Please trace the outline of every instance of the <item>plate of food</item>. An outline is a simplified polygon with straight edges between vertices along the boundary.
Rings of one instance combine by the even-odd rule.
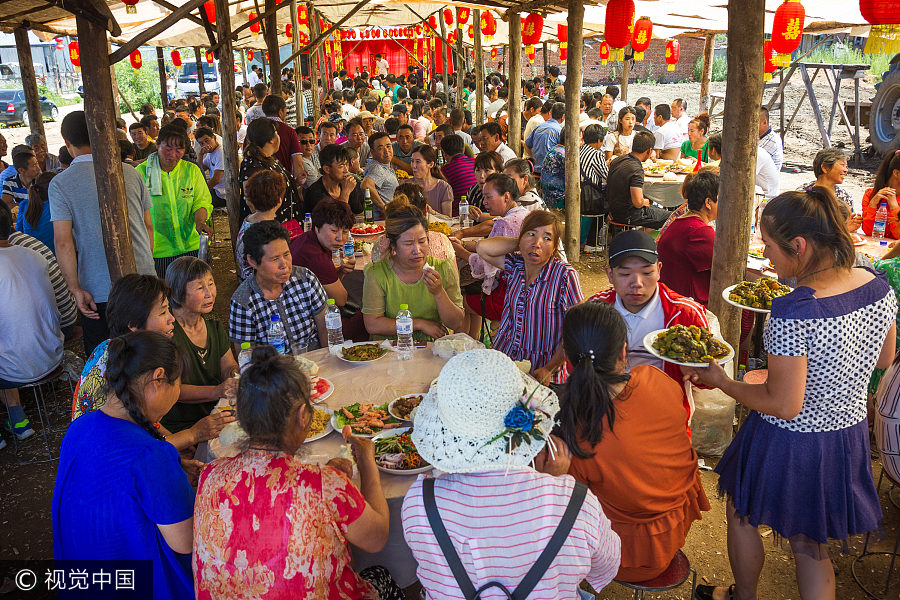
[[[370,238],[382,235],[384,232],[384,226],[379,224],[363,224],[353,227],[350,231],[352,235],[358,238]]]
[[[404,421],[412,421],[416,410],[418,406],[424,398],[424,394],[408,394],[399,397],[390,402],[388,406],[388,411],[391,416]]]
[[[402,428],[388,432],[384,432],[373,437],[375,448],[375,458],[376,464],[380,470],[386,473],[401,475],[410,475],[423,473],[431,470],[432,466],[421,457],[410,438],[412,428]]]
[[[329,434],[335,429],[332,422],[333,413],[330,409],[323,407],[313,407],[314,412],[304,443],[311,442],[321,439]]]
[[[734,356],[734,349],[726,342],[717,338],[707,329],[696,326],[675,325],[667,329],[656,330],[647,334],[644,338],[643,343],[648,352],[665,361],[683,366],[698,367],[707,367],[709,360],[714,360],[720,364],[728,363]]]
[[[372,342],[358,342],[343,346],[340,353],[336,356],[345,362],[358,363],[364,363],[373,362],[380,359],[390,351],[386,348],[382,347],[380,343]]]
[[[331,396],[334,391],[334,384],[328,379],[321,377],[310,377],[311,391],[310,401],[314,403],[319,403]]]
[[[771,303],[774,298],[786,295],[792,291],[790,287],[782,284],[774,279],[764,277],[752,282],[744,281],[728,287],[723,290],[722,295],[726,302],[740,308],[760,313],[769,313],[771,309]]]
[[[442,221],[435,220],[435,221],[430,222],[428,227],[430,231],[441,233],[445,235],[452,235],[453,231],[449,224]]]
[[[864,245],[865,243],[865,238],[855,233],[850,235],[854,246],[859,247]]]
[[[334,429],[341,431],[345,426],[349,426],[352,434],[362,437],[370,437],[385,430],[392,430],[401,426],[401,420],[388,414],[388,404],[376,405],[369,403],[362,403],[358,402],[335,411],[331,419],[331,423]]]

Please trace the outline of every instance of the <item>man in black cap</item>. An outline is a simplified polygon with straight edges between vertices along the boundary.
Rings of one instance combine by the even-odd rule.
[[[628,230],[617,235],[610,244],[608,265],[605,272],[613,286],[591,297],[590,301],[611,303],[624,318],[628,331],[628,346],[627,365],[629,369],[639,364],[649,364],[663,370],[681,385],[682,375],[679,366],[658,359],[645,348],[643,340],[648,333],[680,324],[687,326],[694,325],[709,329],[705,308],[692,299],[678,294],[659,281],[661,264],[658,259],[656,243],[650,235],[640,230]]]

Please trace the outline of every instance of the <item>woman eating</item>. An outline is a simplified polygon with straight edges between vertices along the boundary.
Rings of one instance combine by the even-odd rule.
[[[463,305],[457,272],[454,261],[438,259],[429,254],[428,225],[423,211],[400,200],[394,200],[386,208],[385,236],[390,244],[388,256],[366,266],[362,309],[366,329],[376,339],[396,336],[396,317],[401,305],[407,305],[413,317],[414,340],[438,339],[451,330],[461,330],[464,320]]]
[[[867,383],[874,367],[886,368],[894,357],[897,301],[888,284],[870,270],[854,267],[854,248],[836,199],[828,191],[825,198],[795,191],[781,194],[767,204],[759,221],[765,252],[780,278],[797,278],[798,285],[790,294],[773,300],[764,340],[768,353],[768,380],[760,385],[734,381],[714,361],[706,368],[687,370],[690,380],[718,388],[752,410],[717,466],[719,488],[727,497],[728,547],[735,582],[730,588],[698,586],[697,594],[700,599],[755,598],[765,550],[756,526],[763,523],[791,543],[801,598],[835,598],[835,579],[827,545],[830,539],[848,541],[850,537],[880,528],[882,511],[873,481],[867,421]]]
[[[352,570],[349,542],[368,552],[380,552],[388,538],[389,515],[371,440],[349,435],[348,439],[360,477],[360,489],[349,480],[354,468],[348,459],[334,458],[324,465],[304,462],[297,453],[316,418],[310,399],[310,383],[293,358],[278,355],[270,345],[254,349],[251,362],[241,377],[237,397],[237,420],[247,436],[245,448],[236,456],[216,460],[203,471],[198,486],[194,514],[194,574],[197,598],[203,600],[248,595],[259,598],[402,600],[402,593],[383,568],[374,567],[357,574]]]
[[[566,310],[584,300],[577,272],[572,266],[559,258],[559,243],[563,229],[559,219],[552,211],[533,211],[523,220],[518,238],[496,237],[481,240],[476,247],[478,255],[488,263],[503,271],[507,287],[501,321],[493,346],[516,360],[530,360],[532,374],[539,382],[550,381],[556,384],[564,382],[568,372],[560,345],[562,320]]]
[[[512,159],[504,165],[503,173],[509,176],[516,182],[519,194],[517,202],[521,206],[529,211],[544,209],[543,202],[537,192],[531,163],[526,159]]]
[[[154,426],[174,405],[179,395],[182,357],[172,341],[153,331],[135,331],[109,341],[106,376],[109,389],[104,407],[75,420],[68,428],[62,443],[52,506],[54,557],[59,560],[152,560],[154,600],[194,599],[191,563],[194,495],[177,451]]]
[[[454,197],[452,188],[437,165],[437,158],[434,149],[425,143],[414,149],[411,155],[411,163],[413,178],[413,182],[420,186],[424,191],[428,206],[433,210],[441,214],[451,216],[458,216],[458,204],[454,202]]]
[[[874,187],[866,190],[862,200],[863,215],[862,224],[863,231],[867,235],[872,235],[876,214],[881,203],[885,203],[888,213],[885,236],[895,239],[900,239],[900,223],[898,223],[898,213],[900,209],[897,198],[897,192],[900,188],[900,150],[887,154],[880,165],[876,175]]]
[[[604,139],[603,148],[604,153],[607,164],[611,162],[613,158],[630,153],[635,133],[634,129],[636,122],[636,113],[634,108],[630,106],[626,106],[619,109],[616,127],[614,131],[609,132]]]
[[[173,339],[181,351],[187,356],[190,367],[183,380],[179,400],[161,422],[169,430],[175,432],[190,428],[201,419],[211,414],[218,400],[236,390],[236,381],[233,377],[238,371],[238,366],[223,324],[214,311],[217,292],[211,268],[202,260],[192,257],[181,257],[167,268],[166,281],[172,291],[169,300],[175,320]]]
[[[681,158],[687,158],[698,159],[705,163],[709,162],[708,141],[708,133],[710,125],[710,119],[708,113],[701,113],[692,119],[688,125],[688,139],[681,146]]]
[[[649,365],[637,365],[626,374],[627,328],[624,319],[611,304],[589,302],[572,307],[563,319],[563,347],[573,368],[561,395],[559,420],[563,438],[572,456],[568,473],[587,485],[597,498],[621,540],[622,557],[616,580],[639,583],[655,578],[665,570],[684,543],[693,521],[701,519],[701,511],[711,510],[697,468],[698,458],[685,427],[682,387],[661,370]]]
[[[169,309],[169,299],[171,289],[164,280],[150,275],[127,274],[113,284],[107,301],[106,316],[111,338],[121,337],[132,331],[152,331],[171,339],[174,334],[175,320]],[[97,346],[86,362],[75,392],[72,410],[73,421],[84,414],[101,409],[107,401],[108,381],[109,339]],[[174,433],[163,427],[158,429],[165,439],[181,451],[218,436],[224,426],[233,421],[234,417],[216,412],[196,422],[191,428]]]
[[[393,199],[398,205],[407,204],[414,206],[424,213],[427,213],[426,197],[421,187],[417,184],[410,181],[406,181],[397,186]],[[456,255],[454,248],[448,236],[437,231],[427,231],[429,255],[435,258],[450,261],[455,265]],[[374,244],[371,253],[371,262],[376,262],[389,255],[391,246],[390,240],[385,236],[381,236]]]
[[[247,128],[246,145],[238,176],[238,182],[241,188],[241,219],[245,218],[251,213],[246,201],[244,186],[245,182],[255,173],[262,170],[270,170],[280,173],[286,182],[286,186],[281,206],[276,213],[276,219],[280,224],[294,219],[301,221],[303,217],[302,208],[303,204],[297,183],[293,177],[281,164],[275,155],[280,146],[280,140],[274,122],[269,119],[254,119]]]

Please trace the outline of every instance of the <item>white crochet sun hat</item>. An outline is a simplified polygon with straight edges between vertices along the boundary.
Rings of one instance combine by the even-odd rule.
[[[496,350],[469,350],[449,360],[419,406],[414,419],[412,439],[422,457],[440,471],[451,473],[479,472],[528,465],[544,446],[552,428],[559,406],[556,394],[519,370],[509,357]],[[506,430],[505,418],[524,395],[537,408],[540,418],[533,428],[541,432],[543,440],[531,435],[528,441],[511,449],[508,437],[494,438]]]

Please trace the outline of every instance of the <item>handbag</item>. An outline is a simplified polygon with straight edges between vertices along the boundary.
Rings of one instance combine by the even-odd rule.
[[[581,214],[584,216],[595,216],[606,215],[608,212],[608,208],[604,189],[586,179],[581,179]]]
[[[567,507],[559,524],[541,554],[514,590],[510,592],[504,585],[496,581],[488,582],[476,590],[469,577],[450,539],[439,513],[435,500],[433,478],[423,479],[423,501],[429,523],[453,574],[466,600],[479,600],[484,591],[491,588],[497,588],[511,600],[525,600],[536,586],[552,563],[571,531],[586,496],[587,488],[582,482],[576,482]]]

